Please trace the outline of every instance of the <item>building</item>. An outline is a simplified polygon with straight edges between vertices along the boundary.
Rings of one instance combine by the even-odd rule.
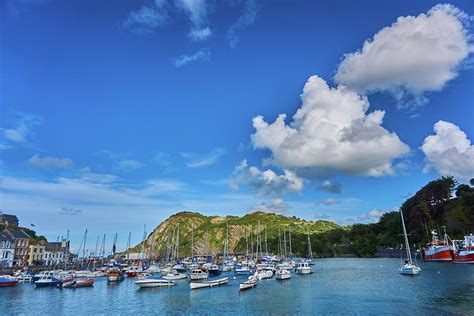
[[[53,266],[59,264],[64,263],[66,256],[69,252],[69,244],[70,243],[65,240],[60,241],[62,242],[46,242],[45,247],[44,256],[43,260],[44,260],[46,265],[51,265]]]
[[[14,238],[7,233],[8,232],[0,231],[0,267],[5,267],[3,266],[11,267],[13,266],[14,254]]]
[[[19,226],[19,222],[17,216],[13,215],[6,214],[0,213],[0,224],[2,224],[10,226]]]
[[[38,244],[34,245],[29,245],[28,265],[40,265],[44,264],[45,246],[46,245],[41,244]]]
[[[22,266],[28,264],[29,241],[30,237],[27,233],[20,229],[11,229],[9,228],[3,231],[9,234],[14,240],[14,254],[13,265]]]

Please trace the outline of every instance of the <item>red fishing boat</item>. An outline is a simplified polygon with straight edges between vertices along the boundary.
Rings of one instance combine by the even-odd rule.
[[[424,261],[452,261],[453,257],[452,256],[452,249],[448,241],[448,237],[445,230],[444,236],[442,241],[438,239],[438,234],[436,230],[432,230],[432,241],[425,246],[424,251]]]
[[[469,263],[474,264],[474,237],[472,234],[464,237],[466,238],[462,241],[453,241],[453,263]]]

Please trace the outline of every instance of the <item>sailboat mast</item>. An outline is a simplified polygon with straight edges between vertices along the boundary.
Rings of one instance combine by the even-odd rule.
[[[408,239],[405,225],[403,215],[402,209],[400,209],[401,218],[404,235],[406,249],[407,253],[407,257],[409,261],[410,264],[412,264],[412,261],[410,249]]]
[[[308,225],[308,254],[309,258],[312,258],[312,250],[311,246],[310,233],[310,228]]]
[[[86,245],[87,233],[88,232],[86,228],[84,238],[83,258],[85,258]]]
[[[190,251],[191,255],[191,259],[193,259],[194,255],[194,224],[192,223],[191,239],[191,247]]]
[[[267,257],[268,255],[268,250],[267,235],[267,227],[265,223],[265,251]]]
[[[293,250],[291,248],[291,227],[288,223],[288,232],[290,236],[290,250],[289,255],[292,256],[293,254]]]
[[[177,231],[177,235],[176,250],[176,261],[178,264],[179,258],[179,225],[178,223]]]
[[[245,227],[245,231],[246,247],[246,257],[248,258],[249,249],[248,244],[248,233],[247,224]]]
[[[129,232],[128,240],[126,249],[127,253],[127,261],[129,261],[130,244],[131,240],[131,232]]]
[[[286,258],[287,253],[287,249],[286,236],[286,231],[284,226],[283,228],[283,245],[284,247],[283,254]]]
[[[280,226],[278,226],[278,256],[281,257],[281,241],[280,230]]]

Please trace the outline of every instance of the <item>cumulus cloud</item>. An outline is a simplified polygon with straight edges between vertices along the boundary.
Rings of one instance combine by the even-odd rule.
[[[318,188],[319,190],[330,193],[335,193],[337,194],[342,193],[342,185],[336,182],[332,182],[328,180],[325,180]]]
[[[471,179],[474,175],[474,148],[467,136],[457,125],[439,120],[434,126],[435,135],[431,135],[426,137],[421,148],[426,158],[426,164],[424,171],[426,172],[432,169],[436,170],[439,174],[447,176],[454,176],[463,179]]]
[[[253,117],[253,126],[257,131],[250,137],[255,148],[268,149],[272,152],[272,157],[268,162],[283,169],[292,170],[302,168],[307,168],[333,170],[352,175],[360,175],[379,176],[393,173],[392,161],[406,154],[409,150],[408,146],[401,141],[395,133],[387,131],[382,125],[385,112],[378,110],[368,113],[369,103],[365,97],[343,87],[330,88],[324,80],[316,76],[312,76],[306,83],[301,97],[302,105],[293,116],[293,120],[288,126],[285,121],[287,115],[281,114],[272,124],[265,122],[262,116]]]
[[[181,153],[181,156],[187,160],[186,165],[189,168],[199,168],[209,166],[214,164],[217,163],[220,158],[225,154],[225,150],[222,148],[217,148],[204,155],[200,155],[195,153]]]
[[[179,68],[191,63],[199,61],[209,61],[210,55],[210,50],[208,49],[201,49],[195,53],[191,55],[183,55],[175,59],[174,63],[176,68]]]
[[[123,25],[126,27],[131,29],[136,32],[141,33],[148,33],[153,31],[165,24],[166,24],[169,18],[169,8],[167,2],[163,0],[156,0],[151,3],[129,13],[129,14]]]
[[[256,191],[261,195],[280,196],[289,192],[300,192],[304,187],[304,181],[293,172],[288,170],[282,170],[285,172],[280,176],[270,169],[263,171],[259,170],[257,167],[251,166],[249,168],[247,161],[243,160],[234,170],[228,182],[229,185],[234,191],[239,190],[240,186],[244,185]]]
[[[399,17],[395,23],[382,29],[374,35],[373,39],[365,41],[361,50],[346,55],[340,64],[335,77],[336,82],[344,85],[361,93],[366,93],[378,91],[389,91],[400,101],[408,95],[412,96],[417,104],[425,102],[424,92],[441,90],[447,82],[456,77],[461,64],[473,50],[467,28],[469,17],[464,12],[449,4],[434,6],[427,14],[423,13],[417,16]]]
[[[272,213],[285,214],[288,210],[291,207],[285,201],[280,198],[275,198],[271,199],[266,202],[262,202],[253,206],[249,209],[249,212],[258,212],[256,211]]]
[[[38,154],[36,154],[28,160],[29,164],[33,166],[42,168],[47,169],[52,169],[56,168],[65,169],[71,168],[73,164],[72,160],[68,158],[44,157],[42,157]]]
[[[235,48],[240,40],[240,31],[246,27],[253,24],[255,22],[257,15],[257,6],[255,0],[247,0],[245,3],[243,13],[238,19],[229,29],[226,35],[226,38],[232,48]]]

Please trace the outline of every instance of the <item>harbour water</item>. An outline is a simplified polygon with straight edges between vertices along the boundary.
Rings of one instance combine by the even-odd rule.
[[[474,265],[456,265],[449,263],[419,263],[423,271],[417,276],[403,276],[398,273],[400,259],[346,259],[324,259],[316,260],[313,275],[292,275],[291,280],[279,281],[274,279],[263,280],[259,282],[257,287],[244,292],[239,292],[238,283],[244,280],[245,276],[238,276],[226,285],[217,287],[190,291],[188,280],[178,280],[175,287],[168,288],[138,289],[133,279],[126,279],[120,284],[108,284],[105,278],[97,279],[93,288],[67,289],[46,288],[36,289],[33,284],[23,284],[8,288],[0,288],[0,315],[84,315],[175,314],[332,314],[354,314],[441,315],[474,315]],[[233,277],[233,272],[224,274]]]

